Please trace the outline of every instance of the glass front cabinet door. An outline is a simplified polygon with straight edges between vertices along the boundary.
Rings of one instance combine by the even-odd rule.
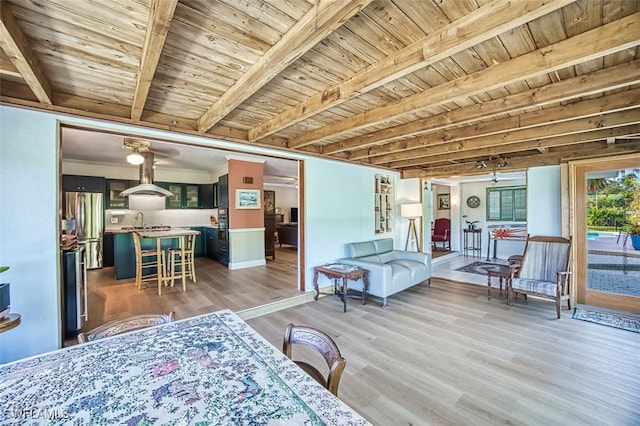
[[[378,174],[375,177],[375,234],[389,233],[393,231],[394,209],[394,195],[393,176]]]

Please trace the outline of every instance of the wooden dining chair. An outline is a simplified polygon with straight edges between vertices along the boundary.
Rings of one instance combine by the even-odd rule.
[[[79,333],[77,339],[80,344],[120,334],[127,332],[146,328],[167,323],[173,322],[176,314],[172,311],[167,314],[146,314],[138,315],[118,320],[112,321],[97,327],[92,330],[85,333]]]
[[[136,232],[132,232],[136,261],[136,287],[140,291],[143,281],[158,281],[158,274],[160,274],[162,278],[165,274],[165,255],[164,251],[160,251],[160,259],[158,259],[158,255],[156,249],[142,249],[141,242],[141,236]],[[154,268],[155,272],[143,276],[144,271]],[[158,294],[161,295],[161,285],[158,283]]]
[[[181,258],[182,252],[180,248],[170,248],[168,251],[169,262],[168,263],[168,273],[171,279],[171,285],[173,288],[174,282],[174,278],[176,278],[176,267],[184,268],[185,277],[191,279],[195,284],[196,280],[194,256],[196,239],[197,235],[188,235],[186,238],[184,253],[184,259]],[[186,287],[182,289],[186,292]]]
[[[286,356],[291,359],[308,374],[332,393],[337,396],[341,376],[346,364],[346,360],[342,357],[336,344],[330,336],[324,332],[312,327],[299,325],[295,325],[291,323],[286,326],[283,342],[283,351]],[[320,371],[312,365],[306,362],[292,359],[292,346],[295,344],[305,345],[312,348],[322,355],[329,369],[328,374],[326,378]]]

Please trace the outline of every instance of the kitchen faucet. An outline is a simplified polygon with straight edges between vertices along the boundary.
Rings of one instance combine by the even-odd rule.
[[[139,216],[141,219],[141,221],[140,226],[143,227],[144,225],[144,213],[141,211],[140,211],[136,213],[135,219],[137,220]]]

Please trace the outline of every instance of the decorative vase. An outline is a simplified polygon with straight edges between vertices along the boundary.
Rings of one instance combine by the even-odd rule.
[[[630,235],[632,246],[635,250],[640,250],[640,235]]]

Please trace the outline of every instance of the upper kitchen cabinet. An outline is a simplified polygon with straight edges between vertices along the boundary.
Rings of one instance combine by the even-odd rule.
[[[62,175],[62,186],[63,192],[83,192],[104,193],[105,189],[105,177],[70,175]]]
[[[121,192],[131,187],[138,185],[138,181],[128,180],[106,179],[106,195],[105,200],[107,209],[124,209],[128,208],[128,197],[119,195]]]
[[[229,207],[228,194],[228,175],[223,175],[219,177],[217,189],[218,199],[218,208],[225,208]]]
[[[166,183],[158,184],[158,185],[170,191],[173,195],[166,198],[166,209],[195,209],[200,208],[199,197],[199,184]]]
[[[216,196],[215,192],[216,184],[200,184],[199,187],[199,207],[203,209],[212,209],[217,207],[215,200]]]

